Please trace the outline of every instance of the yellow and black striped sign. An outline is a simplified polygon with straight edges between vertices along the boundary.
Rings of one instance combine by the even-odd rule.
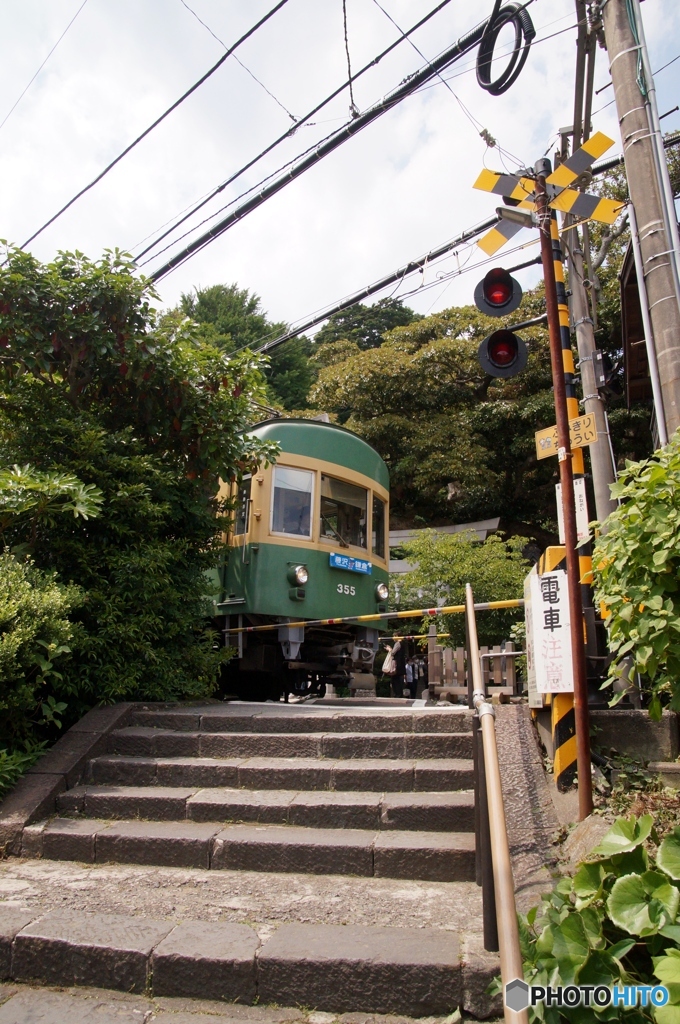
[[[522,229],[524,225],[516,222],[502,219],[498,224],[477,241],[477,245],[489,256],[493,256],[505,243]]]
[[[590,167],[592,163],[605,153],[614,144],[612,140],[601,132],[597,132],[569,157],[558,166],[546,179],[547,184],[565,188],[571,184]]]
[[[614,223],[625,206],[623,202],[600,197],[587,193],[582,193],[573,189],[565,188],[550,200],[549,206],[553,209],[565,213],[570,213],[584,220],[590,219],[609,224]]]
[[[472,187],[507,198],[520,201],[530,198],[534,194],[535,183],[531,178],[521,177],[483,169]]]

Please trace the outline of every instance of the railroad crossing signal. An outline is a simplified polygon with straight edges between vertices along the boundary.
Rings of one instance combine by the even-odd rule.
[[[519,336],[506,329],[500,329],[485,338],[480,345],[478,351],[478,360],[483,370],[493,377],[506,379],[514,376],[525,369],[528,357],[526,345]]]
[[[518,282],[503,268],[494,268],[488,272],[475,288],[474,297],[475,304],[479,310],[493,317],[500,317],[514,311],[520,305],[522,298],[522,289]]]
[[[567,186],[575,181],[613,144],[612,140],[599,131],[545,179],[549,200],[548,205],[551,209],[573,214],[584,220],[595,220],[609,224],[613,223],[618,217],[625,204],[578,191]],[[502,218],[497,225],[476,242],[485,253],[492,256],[511,238],[525,226],[530,226],[529,218],[510,219],[510,209],[526,210],[530,214],[535,211],[535,183],[532,178],[494,172],[484,169],[474,184],[476,188],[499,195],[510,202],[509,218],[503,218],[504,208],[497,209]]]

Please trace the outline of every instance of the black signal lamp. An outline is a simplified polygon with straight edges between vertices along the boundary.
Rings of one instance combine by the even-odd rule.
[[[488,315],[499,317],[512,312],[520,305],[522,298],[522,289],[518,282],[503,268],[494,268],[487,273],[483,280],[478,283],[474,292],[474,301],[478,309]]]
[[[508,379],[523,371],[527,364],[528,353],[525,343],[519,336],[508,330],[502,329],[494,332],[483,340],[478,349],[478,360],[483,370],[492,377]]]

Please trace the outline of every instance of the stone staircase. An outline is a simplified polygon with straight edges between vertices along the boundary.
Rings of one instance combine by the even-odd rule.
[[[74,783],[56,796],[56,815],[23,828],[22,857],[93,864],[144,865],[215,872],[296,873],[311,876],[354,876],[452,884],[474,881],[475,871],[471,713],[462,708],[360,707],[348,701],[346,706],[229,703],[170,707],[137,705],[99,742],[95,756],[87,757]],[[246,924],[207,925],[184,921],[163,939],[153,938],[146,960],[146,986],[165,994],[268,1001],[334,1011],[446,1013],[470,999],[471,987],[480,994],[476,1013],[488,1012],[489,1001],[482,994],[495,968],[495,958],[479,957],[478,969],[462,960],[457,934],[430,928],[407,929],[285,923],[263,944]],[[213,965],[214,983],[209,980],[210,949],[224,947],[224,928],[246,930],[226,946],[241,945],[248,985],[225,988],[224,973],[232,970],[221,953]],[[18,967],[11,975],[16,980],[41,980],[36,958],[27,973],[20,954],[27,941],[21,928],[13,939]],[[70,950],[74,923],[67,918],[55,930]],[[171,942],[177,970],[157,959]],[[70,967],[62,979],[57,971],[42,980],[71,984]],[[469,910],[471,930],[478,929],[478,899]],[[88,928],[80,926],[76,945],[83,946]],[[100,914],[91,929],[107,933]],[[96,971],[84,984],[103,984]],[[203,933],[221,927],[208,942]],[[24,930],[41,929],[40,920]]]

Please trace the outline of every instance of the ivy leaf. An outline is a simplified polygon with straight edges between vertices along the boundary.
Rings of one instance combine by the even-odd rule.
[[[592,851],[593,855],[605,858],[618,854],[631,851],[642,844],[650,835],[653,825],[653,819],[651,815],[643,815],[637,821],[633,815],[629,818],[619,818],[612,827],[605,835],[598,846]]]
[[[634,939],[624,939],[616,943],[607,950],[607,953],[612,957],[620,961],[635,947],[636,943]]]
[[[580,985],[601,985],[610,986],[621,978],[620,966],[610,953],[599,950],[593,950],[578,972],[577,981]]]
[[[630,934],[643,936],[654,935],[663,927],[674,921],[680,904],[680,892],[666,881],[664,876],[657,872],[648,871],[642,875],[630,874],[617,879],[607,901],[607,908],[612,921],[618,927]]]
[[[573,880],[573,892],[577,899],[577,909],[586,906],[591,901],[601,895],[603,881],[607,873],[602,862],[585,862],[578,868]]]
[[[680,827],[676,827],[673,832],[665,837],[660,846],[657,855],[657,865],[667,874],[675,880],[680,880]]]
[[[567,916],[559,928],[553,929],[553,954],[557,960],[559,968],[559,975],[563,985],[573,984],[578,968],[582,966],[590,954],[590,946],[582,917],[578,914],[574,913]]]

